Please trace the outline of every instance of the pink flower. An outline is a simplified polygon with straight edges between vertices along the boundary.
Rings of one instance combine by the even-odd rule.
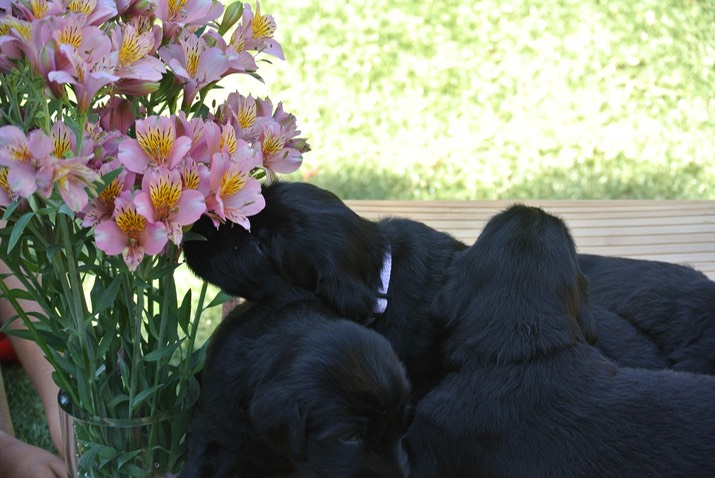
[[[120,25],[112,31],[112,43],[114,48],[118,53],[117,69],[114,73],[120,78],[115,87],[115,91],[136,96],[146,95],[158,89],[161,78],[166,69],[163,63],[153,56],[155,45],[155,39],[152,31],[138,32],[133,25],[124,25],[122,29]]]
[[[183,227],[194,223],[206,210],[206,205],[204,201],[204,195],[195,190],[183,188],[181,173],[176,169],[170,171],[164,168],[148,171],[144,177],[141,191],[135,197],[136,211],[143,216],[151,223],[162,222],[168,232],[169,238],[176,246],[181,243],[183,235]]]
[[[13,202],[18,199],[18,195],[12,191],[8,183],[7,177],[8,175],[8,168],[0,166],[0,207],[7,206]]]
[[[213,0],[157,0],[155,15],[163,22],[165,38],[173,38],[179,30],[181,28],[187,25],[205,25],[219,18],[223,11],[223,6],[220,2]]]
[[[188,119],[184,111],[179,111],[176,115],[172,116],[176,126],[177,135],[184,136],[188,136],[193,142],[188,154],[196,161],[204,161],[203,159],[198,159],[205,156],[206,144],[204,132],[204,128],[205,120],[199,116]],[[206,157],[204,162],[209,163],[210,157]]]
[[[184,93],[183,106],[186,108],[190,106],[199,90],[211,83],[219,81],[229,68],[228,61],[223,51],[217,47],[208,47],[204,39],[190,33],[186,33],[178,40],[178,44],[166,45],[159,50],[159,54],[163,61],[167,63],[177,77],[184,85]]]
[[[43,19],[49,16],[61,15],[65,10],[62,4],[59,0],[29,0],[27,4],[17,1],[13,1],[12,4],[21,12],[25,19],[30,21]]]
[[[278,173],[290,173],[296,171],[300,166],[302,162],[302,156],[298,150],[286,147],[286,133],[282,127],[278,122],[273,121],[268,123],[263,124],[261,135],[259,139],[261,146],[260,150],[263,166],[269,170]]]
[[[50,156],[53,150],[52,140],[40,130],[34,130],[27,137],[17,126],[8,126],[0,127],[0,165],[8,168],[6,179],[9,189],[22,198],[27,198],[39,190],[42,195],[49,198],[52,188],[52,170],[49,166]]]
[[[271,15],[262,15],[260,11],[260,3],[256,2],[256,14],[254,15],[249,4],[245,4],[240,29],[242,29],[243,35],[243,40],[246,50],[254,50],[268,54],[285,61],[284,55],[280,44],[272,38],[276,30],[276,23]]]
[[[61,196],[71,211],[78,212],[85,208],[89,200],[87,189],[94,190],[94,183],[99,180],[99,175],[87,165],[91,155],[91,144],[84,143],[83,155],[75,157],[72,156],[76,144],[74,133],[63,122],[59,121],[53,125],[51,133],[53,142],[53,155],[50,163],[53,171],[52,181],[56,183]]]
[[[237,138],[252,142],[257,141],[262,131],[261,125],[270,118],[270,111],[266,117],[258,116],[258,101],[251,96],[245,97],[236,92],[232,92],[228,96],[224,104],[220,107],[219,112],[222,119],[235,127]]]
[[[189,151],[192,143],[191,138],[184,136],[177,137],[173,121],[167,117],[152,116],[144,120],[137,120],[136,125],[136,139],[126,139],[119,144],[119,160],[131,171],[142,174],[149,167],[156,168],[163,166],[169,169],[173,169]]]
[[[87,16],[87,23],[91,25],[100,25],[109,19],[117,15],[116,1],[112,0],[69,0],[66,4],[67,11],[85,15]]]
[[[98,109],[100,124],[105,131],[117,131],[125,135],[129,129],[135,122],[135,118],[132,112],[132,102],[118,96],[112,96],[106,104]]]
[[[210,186],[212,194],[206,201],[210,216],[216,226],[222,221],[228,220],[238,224],[247,229],[251,228],[248,217],[257,214],[265,207],[265,201],[261,193],[260,183],[249,174],[254,167],[255,161],[252,157],[252,150],[245,142],[241,141],[235,158],[226,153],[218,153],[213,156],[210,167]]]
[[[117,64],[118,52],[111,52],[111,43],[107,37],[103,36],[101,41],[97,42],[97,47],[86,55],[82,54],[72,46],[64,44],[59,48],[69,62],[67,69],[49,72],[48,79],[61,84],[71,84],[75,93],[78,108],[80,112],[87,112],[92,105],[96,94],[103,87],[119,79],[114,73]]]
[[[226,76],[233,73],[250,72],[255,72],[258,68],[255,60],[252,54],[245,50],[245,43],[243,37],[244,32],[240,29],[236,29],[232,35],[229,43],[226,43],[222,36],[215,31],[206,32],[206,36],[214,42],[216,47],[220,48],[226,55],[229,67],[225,74]]]
[[[83,211],[83,226],[89,227],[110,219],[115,211],[115,200],[125,191],[131,192],[134,188],[135,174],[122,167],[122,164],[116,159],[102,165],[99,171],[101,176],[117,169],[122,169],[118,176],[102,190],[92,200]]]
[[[115,211],[112,219],[103,222],[95,226],[94,233],[97,247],[109,255],[121,254],[130,271],[135,270],[146,254],[155,255],[162,251],[168,240],[164,226],[162,222],[151,223],[136,211],[136,207],[133,201],[131,192],[126,191],[115,199]]]

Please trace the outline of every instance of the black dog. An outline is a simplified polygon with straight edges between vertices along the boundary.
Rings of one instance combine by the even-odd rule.
[[[188,438],[189,458],[181,477],[189,478],[213,478],[326,477],[360,478],[373,477],[396,478],[406,476],[406,456],[400,441],[406,429],[409,384],[402,366],[386,338],[351,321],[338,319],[311,293],[288,290],[274,302],[242,303],[221,323],[212,336],[202,379],[202,392]]]
[[[444,283],[446,270],[455,254],[468,246],[448,235],[409,219],[386,218],[378,222],[369,221],[357,215],[334,194],[308,184],[279,182],[263,188],[266,208],[251,219],[251,233],[232,223],[222,224],[217,230],[206,217],[198,221],[192,230],[206,237],[208,242],[188,241],[184,248],[187,265],[199,276],[233,295],[258,300],[279,296],[287,287],[296,286],[313,291],[338,314],[371,327],[389,338],[407,368],[415,397],[419,398],[443,377],[440,346],[446,332],[429,317],[429,308],[435,293]],[[579,259],[594,291],[590,324],[581,324],[585,334],[610,358],[625,366],[681,369],[704,373],[715,373],[715,283],[693,270],[662,262],[644,278],[648,262],[583,255]],[[386,280],[388,284],[385,302],[380,293]],[[391,257],[391,274],[382,274]],[[673,271],[681,271],[676,278],[672,276]]]
[[[588,314],[587,281],[579,268],[574,243],[564,222],[540,209],[516,205],[492,218],[474,245],[457,257],[447,282],[435,301],[435,316],[443,318],[450,333],[444,344],[448,374],[443,382],[417,405],[415,418],[409,430],[407,442],[414,477],[472,478],[476,477],[715,477],[715,377],[665,370],[619,368],[585,340],[578,315]]]
[[[667,367],[678,370],[710,374],[715,374],[715,283],[702,273],[690,267],[656,261],[636,260],[624,258],[606,257],[582,254],[579,258],[579,264],[589,279],[592,305],[599,305],[608,309],[637,329],[641,337],[647,337],[657,349],[657,354],[665,359]],[[653,365],[657,368],[657,362],[645,366]],[[605,330],[600,336],[606,335]]]
[[[449,235],[408,219],[388,219],[375,223],[357,215],[332,193],[304,183],[277,183],[263,188],[267,208],[251,218],[251,233],[232,223],[221,224],[218,231],[207,217],[199,220],[192,230],[206,237],[207,241],[187,241],[184,246],[185,261],[194,273],[232,295],[259,301],[271,301],[295,287],[312,291],[337,314],[372,328],[388,338],[405,366],[417,399],[442,378],[440,345],[442,333],[429,318],[430,306],[435,293],[445,281],[444,273],[455,253],[467,247]]]

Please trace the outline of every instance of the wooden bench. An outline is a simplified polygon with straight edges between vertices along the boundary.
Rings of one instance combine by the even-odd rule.
[[[525,200],[520,202],[540,207],[563,218],[569,226],[579,248],[579,252],[663,261],[689,265],[702,271],[715,281],[715,201],[649,200]],[[488,219],[515,201],[499,200],[452,201],[390,201],[352,200],[345,202],[359,214],[369,219],[378,219],[385,216],[397,216],[410,218],[427,224],[434,228],[451,234],[467,244],[472,244]]]

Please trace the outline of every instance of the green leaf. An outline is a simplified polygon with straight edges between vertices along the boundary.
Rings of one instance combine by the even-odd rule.
[[[133,401],[130,405],[131,410],[135,410],[150,396],[157,392],[165,386],[165,384],[157,384],[142,391],[135,396]]]
[[[117,275],[112,281],[108,287],[104,289],[96,305],[94,305],[94,310],[95,314],[99,314],[103,312],[113,306],[116,301],[117,297],[119,291],[121,286],[122,280],[121,276]]]
[[[228,301],[233,299],[234,297],[221,290],[216,294],[216,295],[212,301],[205,308],[209,308],[217,306],[222,304]]]
[[[7,251],[9,253],[13,250],[15,246],[20,239],[26,227],[29,222],[34,216],[34,212],[28,212],[21,216],[15,224],[13,228],[8,242]]]
[[[146,362],[153,362],[158,361],[164,358],[171,357],[177,348],[180,346],[184,339],[182,339],[174,343],[167,346],[153,351],[144,356],[143,360]]]

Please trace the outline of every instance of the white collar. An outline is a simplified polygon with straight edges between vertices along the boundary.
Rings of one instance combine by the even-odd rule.
[[[381,283],[380,287],[378,291],[379,296],[376,301],[373,311],[376,314],[383,314],[386,310],[388,302],[386,294],[388,292],[392,266],[391,248],[388,245],[383,261],[383,263],[380,275]]]

